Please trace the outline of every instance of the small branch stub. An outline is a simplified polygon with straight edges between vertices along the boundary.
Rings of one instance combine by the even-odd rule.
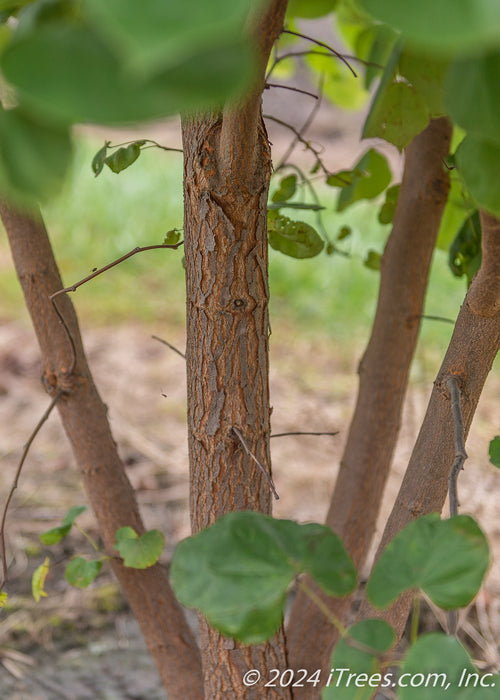
[[[251,452],[246,443],[239,429],[233,426],[232,431],[236,437],[237,437],[246,453],[257,465],[262,472],[266,479],[273,495],[276,500],[279,500],[279,496],[272,480],[269,474],[265,468],[260,462],[255,455]]]

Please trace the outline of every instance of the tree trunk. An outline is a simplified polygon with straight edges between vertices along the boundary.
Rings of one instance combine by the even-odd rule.
[[[134,493],[117,452],[107,418],[107,410],[98,393],[86,361],[73,305],[67,295],[61,295],[55,301],[71,336],[71,342],[48,297],[63,286],[44,224],[39,216],[32,218],[17,212],[0,202],[0,214],[7,232],[16,269],[39,342],[42,355],[42,381],[48,393],[53,396],[59,389],[63,391],[57,405],[91,504],[96,516],[107,553],[117,557],[113,548],[117,529],[124,526],[133,527],[139,534],[144,532]],[[198,648],[180,607],[171,591],[167,577],[160,565],[141,570],[124,567],[119,558],[112,558],[111,564],[141,629],[169,696],[169,700],[199,699],[203,698]]]
[[[481,212],[482,236],[482,265],[471,285],[460,311],[447,352],[434,384],[427,411],[402,484],[386,526],[379,549],[378,556],[399,531],[413,519],[431,512],[441,512],[448,490],[448,477],[455,457],[454,432],[449,393],[445,383],[450,376],[456,377],[460,384],[463,421],[466,437],[470,428],[485,381],[500,347],[500,221],[487,213]],[[373,610],[367,605],[361,606],[360,615],[383,616],[396,630],[399,635],[403,633],[411,604],[412,595],[403,595],[389,610],[382,613]]]
[[[357,402],[326,522],[343,540],[358,568],[362,566],[370,546],[399,431],[410,366],[417,342],[431,260],[449,187],[449,178],[442,161],[448,155],[452,129],[448,119],[442,118],[430,122],[429,126],[415,138],[407,150],[403,177],[392,230],[382,258],[379,297],[371,338],[359,368],[360,380]],[[328,666],[336,631],[312,601],[299,591],[292,613],[287,639],[290,661],[293,666],[311,669]],[[336,617],[342,618],[350,606],[350,599],[330,599],[322,595]]]
[[[241,510],[271,511],[271,493],[265,476],[244,448],[237,434],[241,434],[248,449],[271,476],[270,443],[270,414],[268,378],[269,300],[268,277],[267,200],[271,168],[270,151],[260,108],[265,68],[272,45],[280,33],[287,4],[286,0],[272,0],[254,31],[259,60],[255,85],[244,104],[227,106],[221,115],[185,118],[183,126],[185,222],[185,258],[187,293],[187,341],[188,435],[191,491],[190,502],[193,533],[206,527],[227,512]],[[283,632],[262,646],[245,647],[223,637],[209,626],[200,615],[203,672],[206,698],[290,698],[289,690],[284,688],[245,687],[241,678],[245,671],[255,667],[266,678],[267,668],[286,668]]]

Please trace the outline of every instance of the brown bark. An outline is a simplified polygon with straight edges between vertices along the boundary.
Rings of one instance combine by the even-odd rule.
[[[281,30],[287,1],[273,0],[253,31],[260,57],[254,89],[243,104],[227,106],[221,116],[187,118],[183,123],[185,222],[185,259],[187,290],[187,348],[188,424],[191,494],[190,499],[192,530],[197,532],[225,513],[237,510],[271,511],[271,497],[268,484],[260,470],[243,448],[232,428],[240,431],[249,450],[271,472],[269,444],[270,422],[268,375],[268,266],[266,218],[268,189],[271,167],[269,146],[262,120],[260,106],[265,66],[273,43]],[[282,632],[265,644],[247,648],[225,639],[200,618],[204,682],[206,698],[289,698],[288,688],[244,687],[242,677],[247,669],[257,668],[265,679],[266,669],[287,667]]]
[[[413,519],[431,512],[441,512],[448,490],[448,478],[455,456],[454,435],[449,393],[445,383],[448,377],[455,376],[459,382],[461,391],[461,404],[465,435],[467,436],[485,381],[500,347],[500,221],[487,213],[481,211],[482,237],[482,265],[471,285],[457,319],[453,335],[443,362],[435,381],[425,417],[397,498],[385,528],[378,554],[382,551],[395,535]],[[412,596],[404,595],[385,612],[378,612],[365,605],[361,607],[360,616],[382,615],[402,635],[410,609]]]
[[[451,125],[446,118],[430,121],[429,126],[415,138],[407,150],[403,177],[392,230],[382,258],[379,297],[371,338],[359,368],[360,380],[357,402],[326,522],[340,535],[358,568],[362,566],[370,546],[398,434],[411,361],[416,347],[431,259],[449,187],[449,178],[442,161],[448,155],[451,136]],[[293,609],[287,639],[290,662],[296,667],[317,668],[328,664],[336,633],[331,624],[310,600],[300,591]],[[341,618],[351,604],[348,599],[328,599],[323,596],[335,615]]]
[[[42,356],[42,382],[51,396],[60,388],[64,392],[57,403],[65,431],[71,443],[89,499],[98,521],[106,551],[115,556],[113,548],[117,528],[131,526],[139,533],[144,532],[134,493],[117,452],[107,418],[107,410],[96,389],[86,361],[73,305],[67,295],[58,296],[56,302],[72,337],[76,358],[66,333],[49,300],[49,295],[63,287],[44,224],[39,216],[30,217],[15,211],[5,204],[0,202],[0,214],[7,232],[16,269],[39,342]],[[113,558],[111,564],[134,613],[170,698],[178,700],[203,698],[198,648],[180,607],[171,591],[167,577],[159,565],[143,570],[124,567],[119,558]]]

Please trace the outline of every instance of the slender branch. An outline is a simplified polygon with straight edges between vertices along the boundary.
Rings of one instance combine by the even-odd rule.
[[[128,253],[115,260],[111,263],[94,271],[90,274],[73,285],[66,287],[55,292],[49,296],[50,301],[52,301],[58,296],[64,293],[73,292],[79,287],[94,278],[136,254],[142,252],[149,250],[166,248],[169,249],[176,249],[184,243],[181,241],[176,244],[160,244],[140,247],[136,247]]]
[[[183,353],[174,346],[168,342],[162,339],[155,335],[150,336],[156,340],[165,345],[182,357],[185,361],[186,357],[184,353]]]
[[[423,314],[421,315],[417,315],[416,318],[420,318],[426,320],[431,320],[448,323],[454,325],[455,325],[455,320],[451,319],[437,315],[431,315]]]
[[[296,134],[295,138],[290,145],[288,149],[283,156],[277,168],[278,169],[286,162],[292,153],[300,137],[303,138],[303,135],[312,123],[321,105],[322,99],[324,78],[322,76],[319,82],[318,87],[320,98],[314,105],[310,113],[301,127],[298,131],[299,137]],[[317,162],[322,164],[317,154],[316,153]],[[322,171],[326,172],[324,166]]]
[[[308,150],[312,152],[316,158],[319,165],[323,171],[327,176],[331,174],[322,161],[320,157],[320,150],[311,145],[311,143],[305,139],[300,132],[292,125],[278,118],[271,115],[265,114],[263,118],[274,122],[288,129],[294,133],[297,141],[303,144],[306,148]],[[276,168],[283,167],[282,164]]]
[[[112,144],[111,142],[107,142],[107,146],[109,149],[113,149],[128,145],[133,143],[137,143],[137,141],[142,141],[151,144],[151,146],[146,146],[142,149],[147,148],[156,147],[162,150],[183,153],[183,149],[171,147],[166,147],[151,139],[133,139],[135,140],[127,141],[122,143],[116,144]]]
[[[292,432],[288,432],[276,434],[271,434],[270,437],[272,438],[288,436],[304,435],[321,436],[333,436],[337,435],[340,431],[330,432],[309,432],[296,431]]]
[[[32,432],[27,442],[24,447],[22,455],[17,468],[13,482],[5,503],[0,526],[0,545],[2,560],[2,573],[3,577],[0,586],[0,591],[7,581],[7,568],[5,538],[5,527],[8,509],[14,493],[17,488],[22,469],[30,448],[39,431],[50,415],[52,411],[63,392],[62,388],[58,388],[55,393],[49,405]]]
[[[319,99],[318,95],[310,91],[299,88],[298,87],[281,84],[270,83],[266,83],[265,89],[275,88],[279,88],[288,90],[303,94],[313,98],[317,101]]]
[[[353,76],[357,78],[357,74],[344,56],[334,49],[329,45],[304,34],[290,30],[286,29],[282,32],[305,39],[325,49],[334,55],[342,61],[350,71],[353,75]]]
[[[232,430],[237,437],[240,441],[245,451],[257,465],[260,469],[264,475],[267,481],[275,499],[279,501],[279,496],[272,480],[266,469],[264,467],[256,457],[250,450],[247,445],[239,429],[233,426]]]
[[[464,428],[461,406],[461,394],[458,381],[455,376],[451,376],[445,381],[451,396],[451,405],[454,427],[454,435],[455,457],[449,476],[449,505],[450,517],[457,515],[459,506],[457,483],[460,471],[463,469],[463,465],[468,456],[465,449]]]
[[[266,77],[269,77],[280,62],[288,58],[299,57],[310,55],[315,55],[327,57],[331,57],[331,53],[329,53],[313,50],[305,50],[301,51],[294,51],[288,52],[276,57],[271,66]],[[384,66],[374,62],[368,61],[353,55],[342,54],[342,57],[347,60],[357,62],[367,67],[374,67],[383,70]]]

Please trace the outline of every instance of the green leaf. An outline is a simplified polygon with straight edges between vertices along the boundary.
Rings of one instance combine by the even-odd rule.
[[[96,177],[101,173],[104,167],[105,162],[107,155],[107,151],[109,146],[111,142],[106,141],[104,146],[96,153],[92,161],[91,166],[93,172]]]
[[[102,562],[94,560],[87,560],[82,557],[75,557],[70,561],[65,570],[65,579],[72,586],[80,588],[86,588],[93,582],[99,573],[102,567]]]
[[[4,195],[20,206],[28,206],[45,201],[59,191],[63,183],[71,158],[72,148],[69,130],[64,127],[60,128],[27,115],[21,108],[6,110],[0,109],[0,184]]]
[[[424,97],[412,86],[403,82],[394,82],[384,91],[376,106],[376,114],[369,114],[370,124],[366,123],[363,133],[363,138],[374,137],[380,137],[393,144],[401,150],[407,146],[429,123],[430,114]]]
[[[86,510],[86,506],[73,506],[68,511],[63,520],[61,525],[44,532],[40,536],[40,541],[46,545],[52,545],[58,543],[68,535],[77,516]]]
[[[224,634],[234,637],[248,644],[260,643],[272,636],[281,624],[288,588],[298,573],[309,572],[328,593],[339,596],[345,595],[353,590],[356,580],[355,569],[339,538],[327,527],[315,524],[301,525],[289,520],[276,520],[262,514],[242,511],[225,515],[209,528],[181,542],[174,553],[171,566],[171,582],[177,597],[185,606],[199,608],[212,624]]]
[[[490,443],[489,448],[489,454],[490,462],[496,467],[500,468],[500,436],[496,436]]]
[[[456,60],[452,65],[446,78],[446,104],[450,114],[455,122],[466,130],[469,135],[474,135],[486,140],[500,141],[500,126],[498,118],[500,111],[500,96],[498,88],[498,77],[500,69],[500,51],[474,57],[470,56]]]
[[[399,64],[399,71],[414,87],[425,100],[428,109],[432,117],[439,117],[446,113],[444,102],[444,79],[449,67],[450,62],[446,59],[439,59],[425,53],[405,48],[401,56]]]
[[[352,235],[352,231],[351,227],[347,226],[342,226],[339,231],[338,235],[337,236],[337,240],[343,240],[348,237]]]
[[[398,696],[402,700],[441,700],[446,697],[458,700],[497,700],[500,683],[500,675],[480,674],[475,668],[469,655],[461,644],[456,638],[440,633],[422,635],[410,648],[401,667]]]
[[[478,591],[489,563],[489,551],[485,536],[472,518],[462,515],[440,521],[439,514],[433,513],[412,522],[396,535],[386,548],[374,567],[367,586],[367,597],[377,607],[386,607],[405,590],[422,589],[435,604],[445,609],[463,607],[471,601]]]
[[[437,240],[437,247],[442,250],[448,251],[450,246],[467,217],[474,211],[475,207],[469,200],[464,190],[464,187],[459,177],[452,177],[447,202],[443,214]]]
[[[396,638],[393,628],[383,620],[373,619],[366,619],[352,626],[348,632],[349,636],[339,641],[332,655],[330,666],[332,670],[328,686],[323,691],[322,700],[369,700],[382,680],[381,671],[381,661],[377,655],[386,652],[394,645]],[[363,651],[351,645],[350,638],[373,650],[373,653]],[[354,678],[349,679],[349,674],[355,674]]]
[[[295,194],[296,190],[297,182],[297,176],[293,174],[281,179],[278,189],[274,193],[271,198],[273,202],[284,202],[291,198]]]
[[[32,595],[36,602],[40,601],[41,597],[47,597],[47,594],[44,589],[45,581],[49,571],[49,558],[47,557],[41,565],[36,568],[33,574],[32,579]]]
[[[387,189],[385,195],[385,201],[380,210],[378,216],[378,221],[382,224],[387,224],[392,223],[396,208],[400,189],[400,185],[398,184]]]
[[[163,534],[157,530],[149,530],[140,537],[131,527],[124,527],[117,530],[115,547],[119,552],[124,561],[124,566],[140,569],[148,568],[156,563],[160,557],[163,550],[165,539]]]
[[[321,51],[306,56],[304,60],[312,74],[311,79],[316,84],[320,75],[322,79],[322,95],[334,104],[349,110],[359,110],[365,105],[369,98],[369,92],[365,89],[361,80],[353,74],[345,64],[332,54],[328,55],[326,52]]]
[[[246,42],[232,37],[218,46],[202,49],[167,68],[146,77],[126,68],[117,53],[90,27],[45,25],[34,33],[14,39],[0,57],[0,65],[5,76],[28,104],[50,118],[70,122],[94,122],[108,124],[116,124],[157,118],[184,110],[214,108],[227,98],[235,97],[252,75],[253,57]]]
[[[289,0],[287,11],[287,16],[305,18],[310,19],[324,16],[334,11],[339,3],[339,0]]]
[[[179,242],[180,238],[180,233],[178,229],[173,229],[168,231],[165,235],[163,242],[163,244],[168,245],[174,245]]]
[[[365,85],[366,89],[370,88],[374,80],[384,69],[389,60],[395,44],[398,38],[397,34],[390,26],[383,24],[379,24],[371,27],[364,32],[367,36],[370,46],[369,51],[366,52],[366,56],[360,55],[358,51],[359,44],[362,39],[360,35],[356,47],[356,54],[366,59],[367,63],[365,71]],[[381,69],[377,65],[382,67]]]
[[[5,607],[6,604],[8,599],[8,593],[1,591],[0,592],[0,609],[4,607]]]
[[[498,195],[498,183],[500,179],[500,142],[487,141],[473,135],[468,134],[459,146],[456,152],[456,161],[458,169],[465,185],[477,204],[479,208],[483,208],[500,217],[500,199]]]
[[[316,256],[323,250],[324,242],[314,228],[305,222],[293,221],[286,217],[274,212],[269,212],[268,217],[268,231],[269,243],[273,249],[277,250],[289,256],[300,259],[309,258]]]
[[[191,0],[187,3],[171,2],[159,2],[155,0],[143,0],[139,3],[134,0],[83,0],[83,11],[107,39],[111,39],[116,48],[134,69],[166,68],[206,50],[242,39],[244,24],[252,5],[252,0],[214,0],[208,4],[205,0]]]
[[[370,149],[362,157],[354,167],[351,173],[351,184],[342,188],[339,194],[337,206],[337,211],[342,211],[357,201],[363,199],[372,199],[376,197],[389,185],[392,175],[386,158],[374,149]]]
[[[332,187],[338,187],[340,188],[352,186],[355,173],[353,170],[344,170],[336,173],[330,174],[326,179],[326,184]]]
[[[135,142],[125,147],[122,147],[110,155],[105,158],[104,162],[113,172],[117,174],[126,169],[137,160],[141,152],[140,146]]]
[[[363,262],[364,266],[375,271],[379,271],[381,266],[381,258],[382,258],[381,254],[373,250],[369,250],[366,257]]]
[[[458,277],[466,275],[469,285],[481,264],[481,226],[479,212],[477,210],[467,217],[457,234],[450,247],[448,261],[451,270],[454,275]]]
[[[369,136],[370,132],[378,128],[380,121],[380,107],[384,99],[385,93],[394,80],[397,74],[398,66],[403,46],[401,40],[397,40],[394,44],[391,52],[388,58],[377,89],[368,112],[363,128],[362,137],[365,138]]]
[[[455,0],[407,0],[403,3],[399,0],[359,0],[359,4],[375,17],[401,31],[412,43],[431,48],[437,52],[462,50],[473,47],[498,44],[500,33],[500,6],[496,0],[460,0],[460,4]]]

